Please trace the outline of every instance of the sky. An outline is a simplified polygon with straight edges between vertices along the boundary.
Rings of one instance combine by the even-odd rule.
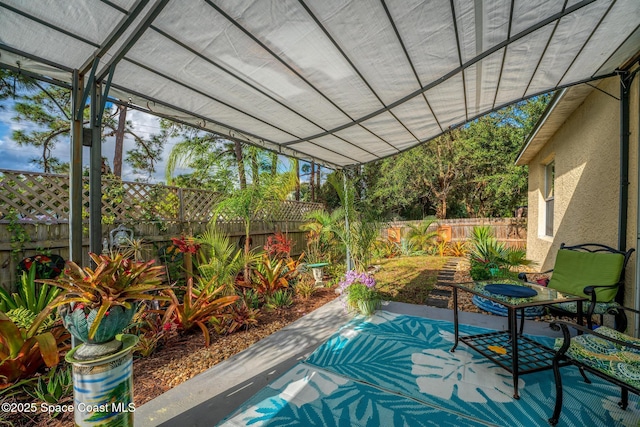
[[[0,169],[31,172],[43,172],[37,164],[32,164],[30,160],[41,157],[41,149],[31,146],[19,146],[12,138],[12,131],[22,129],[28,131],[38,128],[35,124],[28,122],[18,122],[14,119],[15,115],[13,99],[0,101]],[[160,131],[159,118],[137,110],[128,110],[126,119],[132,122],[133,131],[139,136],[144,137]],[[180,141],[179,137],[167,140],[161,161],[155,165],[156,171],[148,182],[155,183],[165,183],[165,170],[167,158],[173,146]],[[62,163],[69,162],[70,154],[69,138],[57,143],[51,157],[57,157]],[[113,168],[113,159],[115,147],[115,137],[109,137],[102,145],[102,155],[107,158],[109,166]],[[123,162],[122,178],[126,181],[146,180],[146,174],[135,174],[132,169],[127,163]],[[133,138],[125,136],[123,157],[126,157],[126,152],[134,146]],[[279,170],[285,170],[289,168],[290,162],[285,156],[280,156]],[[89,147],[83,147],[83,168],[88,166],[90,151]],[[189,173],[190,169],[177,167],[174,171],[174,175]],[[303,177],[302,181],[308,181],[308,178]]]
[[[14,119],[13,100],[0,102],[1,107],[0,112],[0,169],[4,169],[33,172],[43,172],[38,165],[31,163],[32,158],[38,158],[42,155],[40,149],[32,146],[20,146],[12,140],[12,132],[19,129],[30,130],[37,128],[35,124],[27,122],[18,123]],[[154,116],[135,110],[128,110],[127,119],[132,121],[134,130],[141,138],[160,131],[159,119]],[[166,160],[172,146],[180,141],[174,138],[166,144],[162,159],[156,166],[156,171],[150,182],[163,182]],[[51,156],[59,158],[61,162],[69,162],[70,152],[69,140],[57,143]],[[106,140],[102,148],[102,155],[108,159],[108,163],[112,168],[115,145],[115,138],[111,137]],[[133,181],[138,178],[145,179],[147,174],[136,175],[128,164],[123,162],[123,179],[127,181]],[[83,167],[88,166],[90,149],[83,146]],[[133,139],[125,136],[124,147],[124,153],[135,145]],[[176,174],[186,172],[186,169],[177,169]]]

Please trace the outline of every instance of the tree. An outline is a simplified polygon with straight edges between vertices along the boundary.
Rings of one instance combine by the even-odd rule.
[[[35,80],[26,76],[23,74],[19,74],[9,70],[4,69],[0,69],[0,102],[10,98],[17,98],[21,96],[21,94],[28,90],[32,90],[37,88]],[[0,105],[0,109],[4,108],[4,105]]]
[[[240,219],[244,225],[244,260],[250,259],[249,255],[251,243],[250,235],[251,223],[257,219],[268,220],[277,210],[276,204],[285,200],[295,187],[295,171],[291,171],[273,176],[269,175],[263,176],[261,180],[253,182],[245,188],[237,189],[217,205],[213,218],[214,223],[220,220],[233,220]],[[250,269],[248,263],[244,265],[244,281],[250,280]]]
[[[134,144],[133,148],[126,152],[125,160],[133,169],[135,173],[142,173],[147,175],[147,179],[150,179],[155,170],[156,164],[160,161],[166,142],[169,137],[169,131],[165,128],[161,127],[160,132],[152,134],[146,138],[141,137],[135,130],[134,125],[131,121],[126,120],[127,112],[127,108],[122,106],[114,106],[103,118],[103,129],[102,140],[108,137],[116,137],[116,148],[114,156],[114,175],[121,179],[122,167],[122,154],[123,146],[118,147],[118,140],[124,141],[125,136],[129,136],[134,140]]]
[[[21,100],[15,103],[14,108],[16,115],[14,119],[18,122],[30,122],[35,124],[38,128],[28,131],[21,129],[13,131],[12,138],[19,146],[26,146],[31,145],[41,149],[41,155],[37,158],[32,159],[31,163],[37,164],[46,173],[59,172],[62,166],[62,162],[51,154],[57,143],[64,139],[68,140],[71,122],[71,95],[69,90],[57,87],[45,88],[40,85],[40,90],[30,94],[23,95]]]
[[[457,154],[455,145],[459,134],[455,129],[431,141],[427,147],[431,153],[430,174],[430,179],[425,180],[426,185],[433,195],[436,201],[436,218],[443,219],[447,217],[447,202],[451,193],[459,183],[457,179],[459,175],[459,158]]]
[[[16,114],[14,119],[19,122],[31,122],[37,127],[29,131],[23,130],[14,131],[12,137],[17,144],[23,146],[31,145],[41,149],[41,154],[38,158],[32,159],[32,163],[39,165],[45,173],[66,171],[68,166],[52,155],[57,143],[69,141],[72,113],[71,108],[71,93],[68,89],[40,83],[35,80],[31,83],[22,85],[24,92],[14,106]],[[138,172],[145,172],[149,178],[155,170],[155,164],[160,160],[163,147],[167,137],[165,133],[154,134],[147,138],[142,138],[134,132],[132,123],[128,122],[124,126],[124,133],[132,136],[135,142],[134,148],[128,151],[126,161]],[[117,107],[113,109],[103,117],[102,142],[107,137],[115,135],[118,130],[119,124],[115,117],[118,113]],[[83,125],[87,125],[89,121],[89,110],[85,107]]]
[[[547,105],[550,96],[541,96],[522,102],[487,115],[471,123],[461,130],[460,137],[463,162],[461,174],[465,179],[458,188],[457,199],[465,201],[467,214],[475,216],[511,216],[518,206],[526,204],[527,198],[527,168],[515,165],[515,160],[523,141],[530,132]]]
[[[202,188],[227,193],[231,192],[240,175],[238,171],[239,167],[236,162],[235,143],[221,138],[214,134],[199,131],[179,125],[178,130],[183,139],[173,147],[169,154],[165,171],[166,180],[168,184],[177,185],[194,188]],[[174,177],[175,170],[179,165],[186,166],[191,169],[191,173]]]
[[[171,127],[170,135],[182,137],[182,141],[175,145],[169,155],[165,176],[168,183],[176,183],[176,179],[182,182],[190,182],[192,187],[205,188],[226,192],[232,191],[237,181],[241,189],[247,188],[248,181],[259,184],[263,174],[274,176],[278,174],[278,155],[260,148],[251,146],[244,146],[236,141],[232,141],[215,134],[198,130],[189,126],[164,122],[163,127]],[[190,174],[179,178],[172,176],[178,166],[186,166],[193,170]],[[229,172],[232,167],[234,172]]]
[[[548,95],[534,98],[492,113],[404,153],[367,165],[363,178],[367,192],[367,203],[385,217],[397,216],[418,219],[434,212],[438,218],[468,216],[511,216],[515,208],[526,203],[527,169],[514,164],[520,146],[544,110],[549,99]]]

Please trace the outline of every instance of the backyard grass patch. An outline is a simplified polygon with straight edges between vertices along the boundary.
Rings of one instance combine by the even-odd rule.
[[[377,284],[376,288],[380,291],[383,299],[393,301],[417,304],[424,304],[427,298],[429,293],[436,283],[437,277],[439,271],[447,261],[448,257],[428,256],[412,256],[410,257],[405,257],[386,259],[379,261],[381,268],[375,276]]]

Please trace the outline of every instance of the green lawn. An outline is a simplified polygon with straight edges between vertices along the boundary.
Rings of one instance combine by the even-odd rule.
[[[448,259],[447,257],[429,256],[412,256],[387,259],[379,261],[381,268],[379,272],[375,275],[377,284],[376,288],[383,294],[383,299],[393,301],[417,304],[424,304],[429,293],[437,281],[438,272]]]

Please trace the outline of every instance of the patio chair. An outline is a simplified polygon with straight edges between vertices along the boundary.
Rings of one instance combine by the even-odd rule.
[[[621,387],[621,399],[618,404],[624,411],[627,407],[629,391],[640,396],[640,378],[637,374],[640,370],[640,340],[605,326],[593,330],[589,328],[568,322],[559,320],[551,323],[551,327],[555,330],[562,330],[563,337],[556,339],[555,347],[556,353],[553,359],[553,369],[555,382],[556,396],[554,411],[548,422],[552,425],[557,425],[562,408],[563,394],[560,367],[571,365],[577,366],[586,382],[591,383],[584,373],[585,370],[603,379]],[[640,315],[640,311],[619,306],[618,311],[630,311]],[[570,327],[575,329],[579,335],[572,336]]]
[[[564,293],[584,296],[591,299],[583,304],[588,326],[592,328],[592,318],[594,314],[599,316],[602,325],[604,314],[612,314],[615,319],[615,329],[622,332],[626,330],[627,320],[624,310],[619,310],[623,301],[625,269],[634,248],[625,252],[600,244],[586,244],[567,246],[562,242],[553,269],[543,273],[553,272],[547,286]],[[549,307],[552,312],[561,316],[577,317],[577,302],[557,304]],[[519,274],[520,279],[528,281],[526,274]]]

